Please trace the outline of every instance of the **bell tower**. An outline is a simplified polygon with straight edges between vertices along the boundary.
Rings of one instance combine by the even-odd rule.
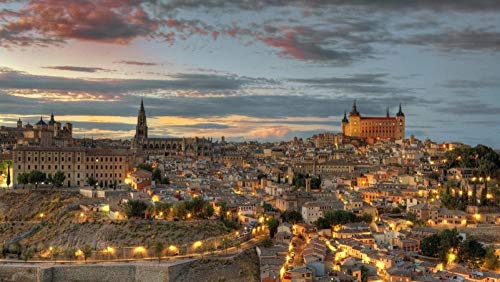
[[[138,114],[136,129],[135,139],[138,141],[143,140],[148,138],[148,128],[147,124],[146,115],[143,102],[143,100],[141,97],[141,103],[140,108]]]

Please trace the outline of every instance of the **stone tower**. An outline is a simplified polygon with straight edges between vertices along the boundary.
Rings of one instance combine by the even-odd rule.
[[[139,141],[139,140],[143,140],[148,138],[148,128],[147,124],[146,115],[143,102],[143,99],[141,99],[141,103],[140,108],[138,115],[136,129],[135,139]]]
[[[400,102],[399,106],[399,110],[397,114],[396,113],[397,127],[397,138],[395,139],[404,139],[405,137],[405,115],[402,111],[402,107]]]

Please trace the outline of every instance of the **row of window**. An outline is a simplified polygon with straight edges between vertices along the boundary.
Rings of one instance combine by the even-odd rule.
[[[91,162],[95,162],[104,161],[104,162],[113,161],[113,159],[111,156],[108,160],[108,157],[98,158],[91,158],[87,157],[86,160],[88,162],[93,161]],[[60,161],[63,162],[68,161],[66,162],[70,162],[72,161],[71,157],[69,157],[65,159],[65,157],[60,157]],[[114,160],[116,162],[122,162],[122,157],[115,157]],[[32,158],[28,155],[27,160],[29,162],[31,162]],[[47,161],[50,162],[52,161],[52,157],[47,157]],[[32,159],[36,162],[38,161],[38,157],[36,156]],[[41,157],[40,159],[43,163],[45,161],[45,157]],[[20,162],[22,161],[22,157],[20,156],[19,155],[18,160]],[[54,157],[54,161],[56,162],[58,161],[58,157]],[[81,161],[81,157],[77,157],[77,162]]]
[[[63,165],[61,165],[60,168],[62,170],[66,169],[71,170],[71,165],[67,165],[66,167]],[[100,168],[102,170],[107,170],[109,166],[105,165],[101,165]],[[122,169],[122,165],[117,166],[116,164],[114,167],[114,169]],[[45,165],[40,165],[40,168],[41,170],[45,170]],[[34,170],[37,170],[39,167],[38,165],[34,165],[33,164]],[[47,165],[47,170],[51,170],[52,168],[52,166],[51,165]],[[54,165],[54,170],[59,170],[58,165]],[[18,165],[18,169],[20,170],[22,169],[22,165]],[[29,170],[31,169],[31,165],[27,165],[27,169]],[[78,165],[76,166],[77,170],[80,170],[80,165]],[[94,168],[93,164],[92,166],[91,164],[90,169],[93,170]],[[99,169],[99,165],[98,167],[96,164],[95,169]],[[113,165],[112,167],[110,164],[109,169],[113,169]],[[89,165],[88,166],[87,164],[86,169],[89,170]]]

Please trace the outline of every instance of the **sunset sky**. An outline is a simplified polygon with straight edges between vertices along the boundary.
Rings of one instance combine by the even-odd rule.
[[[0,0],[0,124],[13,126],[18,118],[34,124],[42,114],[46,120],[52,111],[60,122],[73,121],[76,136],[132,138],[141,97],[145,104],[151,136],[198,136],[219,138],[223,135],[234,140],[289,140],[295,136],[308,137],[317,132],[339,131],[344,110],[349,111],[355,98],[361,115],[384,115],[387,106],[394,115],[400,102],[407,118],[407,136],[414,134],[420,139],[430,138],[436,141],[459,141],[473,145],[480,143],[500,148],[500,1],[471,0],[379,0],[244,0],[240,1],[206,0],[143,1],[137,0],[56,0],[22,1]]]

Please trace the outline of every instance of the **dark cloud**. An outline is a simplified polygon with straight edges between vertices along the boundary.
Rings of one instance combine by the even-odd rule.
[[[443,112],[458,115],[489,115],[500,116],[500,107],[490,104],[486,104],[476,100],[468,100],[466,101],[456,101],[450,102],[445,104],[445,106],[439,108],[439,112]]]
[[[62,70],[66,71],[83,72],[91,73],[98,72],[107,72],[112,71],[112,70],[96,67],[88,67],[70,66],[44,66],[46,67],[41,67],[47,69]]]
[[[221,95],[233,95],[233,91],[239,90],[248,85],[257,85],[274,83],[278,82],[269,79],[245,77],[233,75],[211,74],[186,74],[182,73],[170,75],[168,80],[121,79],[114,79],[92,80],[47,76],[32,75],[8,69],[0,69],[0,89],[8,90],[30,90],[34,89],[41,90],[61,91],[74,92],[74,96],[83,93],[92,93],[112,97],[129,93],[136,93],[141,92],[150,95],[192,95],[196,96],[214,93]],[[159,93],[162,91],[168,91],[170,90],[187,91],[179,94],[171,93]]]
[[[413,45],[426,46],[433,46],[444,51],[490,51],[495,52],[500,51],[500,32],[496,31],[478,30],[468,28],[463,30],[446,30],[433,33],[419,34],[406,37],[406,38],[393,40],[395,41],[393,42]]]
[[[488,77],[490,78],[485,78],[477,80],[469,80],[465,79],[455,80],[450,80],[443,84],[441,85],[447,88],[458,89],[458,90],[463,89],[470,89],[493,88],[500,88],[500,78],[492,77]],[[469,92],[466,93],[469,94]]]
[[[120,64],[132,65],[145,66],[156,66],[159,64],[150,62],[136,61],[129,61],[123,60],[125,61],[118,61],[113,63]]]

